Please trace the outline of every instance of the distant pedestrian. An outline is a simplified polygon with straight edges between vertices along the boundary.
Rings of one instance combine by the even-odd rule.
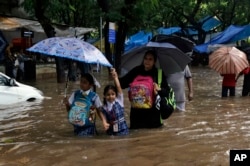
[[[185,111],[186,101],[185,85],[185,81],[186,81],[188,89],[188,92],[187,97],[189,101],[193,100],[193,86],[192,75],[190,71],[188,64],[183,71],[167,75],[167,77],[166,75],[167,81],[173,89],[175,94],[176,104],[176,110],[181,111]]]
[[[20,49],[19,51],[15,53],[16,60],[15,61],[15,77],[18,81],[22,81],[24,78],[24,62],[25,56],[23,52],[23,49]]]
[[[14,68],[15,59],[14,54],[14,50],[13,46],[9,45],[6,49],[5,53],[5,57],[4,61],[5,65],[5,71],[6,75],[12,78],[14,78],[14,73],[13,73],[15,66]]]
[[[240,74],[238,75],[236,80],[238,80],[239,77],[243,75],[244,75],[243,85],[242,90],[242,96],[250,96],[250,67],[245,68],[242,72],[238,73]]]
[[[73,61],[69,60],[68,62],[67,60],[68,66],[68,77],[69,81],[73,81],[73,82],[77,81],[77,75],[78,77],[77,69],[78,71],[77,67],[77,63]]]
[[[80,74],[89,73],[91,69],[91,68],[90,64],[82,62],[78,62],[78,64],[77,65],[80,70]]]
[[[236,74],[221,74],[222,78],[223,76],[222,87],[222,97],[228,97],[228,93],[229,91],[229,96],[235,96],[235,92],[236,80]]]

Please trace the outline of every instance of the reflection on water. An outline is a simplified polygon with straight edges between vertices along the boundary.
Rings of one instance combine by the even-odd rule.
[[[111,137],[105,135],[99,120],[97,122],[98,131],[99,135],[91,138],[81,138],[73,136],[72,126],[68,123],[65,109],[61,102],[64,95],[65,84],[57,84],[55,79],[51,79],[43,81],[38,81],[32,85],[42,90],[47,98],[41,102],[20,104],[7,108],[0,109],[0,165],[61,165],[112,165],[116,166],[139,165],[149,166],[154,165],[164,166],[189,165],[229,165],[229,153],[230,149],[250,149],[249,145],[250,130],[249,97],[241,97],[242,77],[237,84],[236,96],[223,99],[220,97],[221,89],[221,77],[213,71],[207,68],[191,68],[193,74],[194,90],[194,100],[187,103],[187,112],[174,112],[170,118],[164,121],[164,127],[156,129],[148,129],[132,130],[129,136],[123,137]],[[112,83],[107,78],[107,73],[95,73],[103,88],[107,83]],[[70,83],[68,90],[68,95],[74,90],[79,87],[79,83]],[[129,104],[126,95],[126,119],[129,120]],[[96,91],[102,96],[102,87]],[[123,94],[127,95],[126,89]]]

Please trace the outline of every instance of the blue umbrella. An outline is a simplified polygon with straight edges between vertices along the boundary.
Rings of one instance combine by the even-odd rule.
[[[83,62],[91,64],[98,64],[109,67],[113,67],[112,66],[101,51],[97,48],[91,44],[83,41],[77,38],[52,37],[54,38],[48,38],[39,42],[31,47],[27,49],[27,51],[44,54],[45,55],[53,56],[58,57],[65,58],[81,62]],[[65,98],[68,84],[68,78],[67,78],[65,90]]]
[[[70,59],[81,62],[83,62],[91,64],[98,64],[109,67],[113,67],[112,66],[101,51],[97,48],[91,44],[83,41],[77,38],[52,37],[54,38],[48,38],[39,42],[31,47],[27,49],[27,51],[39,53],[46,55],[65,58]]]

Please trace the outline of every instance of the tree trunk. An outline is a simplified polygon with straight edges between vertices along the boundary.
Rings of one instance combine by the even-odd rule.
[[[124,45],[126,37],[127,32],[129,28],[129,27],[126,21],[127,19],[132,18],[131,13],[132,6],[136,3],[136,0],[124,0],[125,4],[125,5],[121,10],[121,15],[123,15],[125,19],[119,21],[118,24],[118,30],[116,38],[116,50],[115,54],[116,56],[115,63],[115,67],[118,72],[121,73],[121,57],[124,52]]]
[[[110,21],[108,16],[106,16],[105,21],[106,23],[104,29],[104,37],[105,41],[104,39],[105,49],[105,55],[109,62],[113,65],[113,59],[111,53],[110,45],[109,40],[109,23]],[[97,0],[97,2],[99,6],[102,10],[104,13],[108,14],[109,10],[109,1],[107,0]]]
[[[115,55],[114,60],[114,62],[111,53],[110,44],[108,40],[109,30],[109,19],[107,15],[106,19],[106,23],[104,31],[105,41],[105,52],[106,56],[109,61],[116,69],[119,74],[121,70],[121,57],[124,51],[124,46],[126,35],[128,30],[128,26],[126,21],[120,20],[118,23],[118,30],[116,36],[115,50],[114,55]],[[125,19],[131,17],[128,11],[131,10],[131,6],[136,3],[136,0],[125,0],[125,8],[124,6],[121,10],[121,15],[123,15]],[[102,9],[103,12],[108,13],[109,11],[109,1],[107,0],[97,0],[98,4]]]
[[[36,17],[43,28],[48,38],[53,37],[55,37],[55,31],[51,24],[50,19],[44,16],[44,11],[45,7],[43,2],[45,2],[42,0],[36,0],[34,4],[35,13]],[[65,82],[65,74],[63,66],[63,62],[62,58],[55,58],[56,64],[57,77],[57,81],[58,83],[62,83]]]
[[[120,21],[118,24],[118,29],[116,37],[116,49],[115,53],[116,51],[115,66],[116,70],[119,74],[121,71],[121,57],[124,51],[124,45],[126,37],[126,32],[127,34],[128,27],[126,22]]]
[[[109,39],[109,20],[110,19],[106,18],[106,23],[104,29],[105,46],[105,55],[108,60],[111,64],[113,64],[113,60],[112,58],[110,46]]]

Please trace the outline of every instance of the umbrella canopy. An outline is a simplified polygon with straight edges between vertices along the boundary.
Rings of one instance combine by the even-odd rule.
[[[221,47],[213,52],[213,53],[209,55],[209,66],[213,69],[221,74],[237,74],[241,72],[244,69],[249,66],[249,64],[245,53],[234,47]]]
[[[159,67],[161,67],[165,74],[171,74],[177,72],[183,71],[186,66],[192,59],[187,55],[173,45],[169,43],[149,42],[148,43],[142,46],[133,49],[122,55],[121,62],[121,68],[126,72],[130,70],[134,67],[141,64],[143,60],[144,55],[147,50],[156,50],[158,58]]]
[[[243,47],[237,48],[242,51],[246,54],[248,61],[250,61],[250,46],[247,46]]]
[[[192,52],[195,45],[195,43],[190,40],[189,39],[174,35],[168,35],[161,34],[154,36],[151,40],[151,41],[156,42],[166,42],[170,43],[174,45],[178,48],[185,53],[190,53]]]
[[[27,51],[39,53],[52,56],[65,58],[87,63],[94,64],[99,64],[110,67],[112,66],[100,50],[94,46],[89,43],[88,43],[76,38],[75,38],[74,38],[52,37],[54,38],[48,38],[39,42],[31,47],[27,49]]]

